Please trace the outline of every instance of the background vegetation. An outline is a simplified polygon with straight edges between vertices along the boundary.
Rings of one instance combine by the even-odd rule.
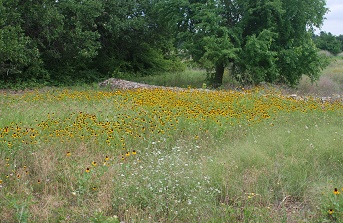
[[[319,49],[328,51],[332,54],[336,55],[342,52],[343,50],[343,35],[335,36],[330,33],[322,32],[320,32],[320,35],[314,35],[314,37],[313,38],[316,45]]]
[[[172,69],[178,70],[174,64],[176,60],[172,54],[172,39],[163,27],[158,22],[156,10],[153,6],[155,2],[146,0],[136,1],[95,1],[91,0],[83,1],[66,0],[56,1],[51,0],[33,1],[25,1],[7,0],[0,2],[0,69],[2,86],[10,82],[24,82],[29,80],[41,83],[59,84],[90,81],[94,81],[124,72],[130,73],[135,72],[146,73],[152,70],[156,71]]]
[[[96,1],[64,0],[57,1],[51,0],[31,1],[5,0],[0,2],[0,86],[3,88],[19,86],[24,87],[31,87],[35,85],[61,85],[99,81],[111,77],[144,76],[164,72],[179,72],[186,68],[185,60],[196,62],[197,66],[206,69],[208,81],[216,88],[222,84],[225,67],[230,70],[231,79],[242,84],[257,84],[261,82],[284,83],[294,86],[299,83],[302,75],[308,76],[311,81],[318,80],[320,72],[326,64],[318,54],[314,43],[320,48],[336,54],[340,51],[339,44],[340,37],[335,37],[330,34],[322,33],[318,36],[313,36],[313,29],[320,26],[327,11],[324,0],[316,0],[306,4],[298,1],[272,0],[261,1],[231,0],[192,1],[178,0],[164,1],[152,0],[100,0]]]
[[[293,88],[288,87],[284,85],[271,85],[264,83],[261,84],[267,87],[277,87],[283,94],[288,95],[294,94],[304,96],[312,95],[318,97],[337,97],[343,94],[343,59],[342,55],[334,56],[328,51],[319,52],[327,57],[328,65],[321,73],[319,80],[314,83],[305,75],[302,76],[297,86]],[[181,87],[185,88],[189,87],[194,88],[203,88],[204,84],[209,87],[207,80],[207,75],[206,70],[200,69],[188,68],[183,71],[177,72],[168,72],[141,77],[130,76],[126,76],[125,79],[154,85],[174,87]],[[222,89],[232,89],[239,90],[243,87],[247,89],[252,87],[249,85],[244,85],[233,79],[228,69],[224,73]]]

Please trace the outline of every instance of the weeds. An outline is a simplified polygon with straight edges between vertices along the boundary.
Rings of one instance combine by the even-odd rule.
[[[341,146],[343,105],[339,102],[325,103],[310,97],[305,100],[296,100],[262,88],[238,91],[208,91],[187,89],[178,91],[156,89],[150,90],[108,91],[73,89],[47,89],[43,91],[30,91],[19,94],[1,94],[0,99],[0,206],[3,222],[23,221],[34,222],[86,222],[90,219],[94,222],[158,222],[258,222],[305,221],[340,219],[340,207],[333,202],[341,204],[337,193],[325,202],[322,188],[340,180],[342,154],[337,152]]]
[[[343,189],[335,188],[329,193],[327,192],[323,192],[324,198],[323,196],[322,204],[323,216],[324,214],[326,220],[329,221],[341,221],[343,218],[343,199],[341,193],[342,191],[343,193]]]

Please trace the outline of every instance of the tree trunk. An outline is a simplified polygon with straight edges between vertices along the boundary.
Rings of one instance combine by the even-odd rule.
[[[213,87],[216,88],[220,87],[222,85],[224,70],[224,65],[225,64],[221,63],[217,65],[216,66],[215,71],[215,75],[213,81]]]

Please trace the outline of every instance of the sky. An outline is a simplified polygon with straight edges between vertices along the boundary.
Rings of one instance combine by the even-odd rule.
[[[324,23],[320,30],[317,30],[318,34],[321,31],[330,32],[334,35],[337,36],[342,34],[343,36],[343,0],[326,0],[327,4],[327,6],[326,6],[330,11],[325,15],[326,19],[325,18]]]

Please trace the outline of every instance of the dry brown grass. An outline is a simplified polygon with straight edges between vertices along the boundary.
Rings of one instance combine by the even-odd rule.
[[[304,76],[301,80],[295,91],[296,94],[303,95],[313,95],[317,96],[326,97],[334,95],[343,95],[343,59],[340,57],[335,57],[331,59],[331,62],[328,67],[324,69],[322,75],[318,81],[312,84],[308,77]]]

